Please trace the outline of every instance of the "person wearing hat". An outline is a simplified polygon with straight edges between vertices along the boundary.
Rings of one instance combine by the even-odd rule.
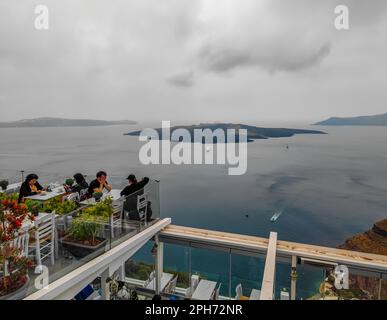
[[[39,179],[37,175],[35,174],[28,174],[24,182],[22,184],[20,188],[18,201],[19,203],[23,201],[25,197],[35,195],[42,192],[44,190],[42,186],[39,184],[38,179]]]
[[[149,178],[148,177],[144,177],[140,182],[137,182],[137,180],[134,174],[130,174],[127,178],[128,182],[128,186],[125,187],[121,192],[121,196],[128,196],[139,190],[140,190],[145,187],[145,185],[149,182]]]

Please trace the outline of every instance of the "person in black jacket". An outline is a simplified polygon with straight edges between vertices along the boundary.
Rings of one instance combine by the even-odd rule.
[[[88,189],[88,197],[91,198],[95,192],[103,192],[103,190],[107,190],[109,193],[112,189],[111,185],[107,182],[107,173],[103,171],[99,171],[96,176],[96,179],[90,182]]]
[[[37,175],[35,174],[28,174],[24,182],[22,184],[20,188],[19,194],[19,198],[18,203],[23,202],[25,197],[35,195],[42,192],[44,190],[42,186],[39,184],[38,179],[39,179]]]
[[[137,182],[135,175],[131,174],[127,177],[129,184],[129,185],[124,188],[121,192],[121,196],[128,196],[140,190],[145,187],[148,182],[149,182],[149,178],[148,177],[144,177],[140,182]]]
[[[149,177],[144,177],[139,183],[135,177],[132,173],[127,179],[130,184],[124,188],[121,192],[121,196],[126,198],[123,205],[123,214],[122,218],[124,219],[129,218],[129,220],[140,220],[140,216],[137,207],[137,196],[138,196],[144,193],[144,187],[149,183]],[[151,202],[148,200],[147,211],[147,216],[145,220],[150,221],[152,214]]]
[[[75,185],[70,188],[71,192],[75,193],[76,192],[80,193],[83,190],[87,190],[89,186],[89,185],[86,181],[84,175],[80,174],[82,173],[78,173],[73,176],[76,183]]]

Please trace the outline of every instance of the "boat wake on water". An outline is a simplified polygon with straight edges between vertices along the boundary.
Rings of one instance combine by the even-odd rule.
[[[283,211],[284,210],[276,210],[270,220],[270,221],[274,223],[275,222],[276,222],[278,218],[282,215]]]

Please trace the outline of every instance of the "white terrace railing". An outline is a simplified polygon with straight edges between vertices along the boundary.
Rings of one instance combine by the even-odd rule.
[[[159,233],[159,241],[189,247],[227,252],[230,254],[241,254],[253,257],[262,256],[265,260],[265,268],[262,281],[261,294],[261,299],[272,300],[274,296],[275,286],[275,276],[276,262],[287,263],[290,267],[291,271],[289,275],[291,280],[290,299],[295,301],[296,297],[297,275],[297,266],[301,264],[317,266],[323,269],[329,267],[340,265],[344,265],[349,268],[350,274],[373,278],[379,280],[379,292],[382,285],[383,281],[387,279],[387,256],[352,251],[285,241],[277,241],[277,233],[271,233],[269,239],[251,236],[178,226],[173,225],[169,225]]]
[[[152,225],[125,241],[99,256],[76,269],[50,284],[45,288],[38,291],[25,298],[25,300],[66,300],[71,299],[86,286],[99,276],[105,284],[107,278],[111,276],[119,270],[124,278],[124,263],[131,257],[149,241],[172,221],[168,218],[156,222]],[[103,291],[102,297],[108,300],[108,296]]]
[[[26,300],[43,299],[71,299],[88,284],[98,277],[105,280],[119,270],[123,271],[123,265],[130,258],[150,240],[154,240],[157,244],[156,267],[156,294],[160,290],[160,278],[163,273],[163,244],[167,243],[190,247],[206,249],[253,256],[261,256],[265,258],[265,268],[262,281],[261,294],[261,299],[271,300],[274,298],[276,262],[287,262],[291,267],[291,282],[290,299],[296,299],[297,266],[301,263],[317,265],[322,267],[341,264],[347,266],[352,273],[370,276],[380,279],[387,279],[387,256],[363,253],[332,248],[277,240],[277,233],[271,233],[269,239],[251,236],[200,229],[171,225],[171,221],[168,217],[157,222],[131,238],[52,283],[45,289],[40,290],[27,297]],[[109,299],[108,295],[102,294],[102,298]],[[124,273],[122,273],[122,278],[127,280]]]

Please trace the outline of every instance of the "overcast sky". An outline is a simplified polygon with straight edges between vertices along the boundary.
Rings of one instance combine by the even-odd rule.
[[[47,116],[106,119],[210,121],[321,120],[330,116],[346,116],[387,112],[386,98],[387,46],[387,0],[120,0],[0,0],[0,97],[1,121]],[[337,31],[334,27],[334,7],[339,4],[347,4],[350,10],[350,31]],[[34,27],[34,9],[37,4],[45,4],[49,8],[50,30],[37,31]]]

